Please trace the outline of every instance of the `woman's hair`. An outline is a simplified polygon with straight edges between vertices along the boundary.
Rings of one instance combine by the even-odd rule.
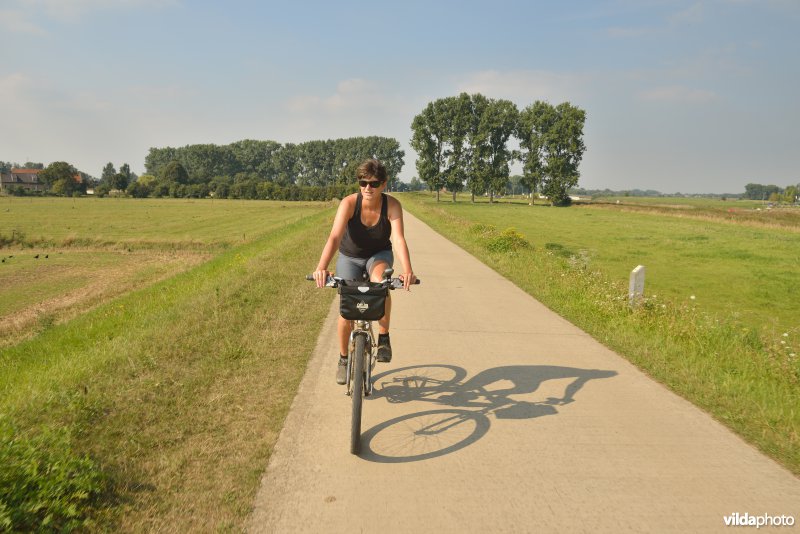
[[[387,174],[385,166],[378,159],[367,159],[357,168],[357,179],[359,180],[371,177],[383,182],[387,181]]]

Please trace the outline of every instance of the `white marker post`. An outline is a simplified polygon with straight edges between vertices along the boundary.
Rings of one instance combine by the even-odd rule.
[[[631,273],[629,287],[629,306],[632,308],[640,304],[643,297],[645,277],[645,267],[639,264]]]

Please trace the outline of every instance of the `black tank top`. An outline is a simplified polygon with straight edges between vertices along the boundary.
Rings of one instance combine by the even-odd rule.
[[[382,192],[381,197],[382,202],[380,216],[377,223],[371,227],[367,227],[362,223],[361,216],[362,196],[359,191],[354,212],[346,227],[345,233],[339,247],[339,252],[347,256],[366,259],[383,250],[391,250],[391,226],[388,216],[388,197]]]

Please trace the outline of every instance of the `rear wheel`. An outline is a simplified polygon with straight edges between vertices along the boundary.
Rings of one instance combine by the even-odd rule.
[[[360,450],[362,404],[364,392],[364,372],[365,346],[366,338],[362,334],[355,337],[355,345],[352,364],[353,368],[352,387],[352,410],[351,433],[351,441],[350,450],[352,454],[358,454]]]

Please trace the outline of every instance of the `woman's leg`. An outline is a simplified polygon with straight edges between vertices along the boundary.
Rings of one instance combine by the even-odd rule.
[[[389,337],[389,332],[391,313],[391,298],[389,293],[386,297],[384,315],[378,322],[379,326],[379,333],[377,343],[377,361],[387,363],[392,361],[392,352]],[[376,282],[383,280],[385,270],[393,265],[393,255],[391,250],[379,252],[367,262],[367,266],[371,281]]]
[[[371,266],[370,277],[370,281],[375,282],[379,282],[383,280],[384,271],[391,266],[386,261],[376,260]],[[378,321],[379,329],[379,334],[388,334],[390,325],[391,307],[391,295],[390,292],[387,296],[385,303],[385,315]]]
[[[340,316],[338,319],[337,330],[339,341],[339,355],[347,355],[349,347],[349,338],[352,331],[352,321],[347,320]]]
[[[346,280],[361,280],[364,271],[366,267],[367,260],[358,258],[349,257],[339,253],[336,264],[336,276],[340,277]],[[349,348],[349,339],[353,326],[352,321],[340,317],[338,318],[337,329],[340,351],[340,355],[347,355]]]

